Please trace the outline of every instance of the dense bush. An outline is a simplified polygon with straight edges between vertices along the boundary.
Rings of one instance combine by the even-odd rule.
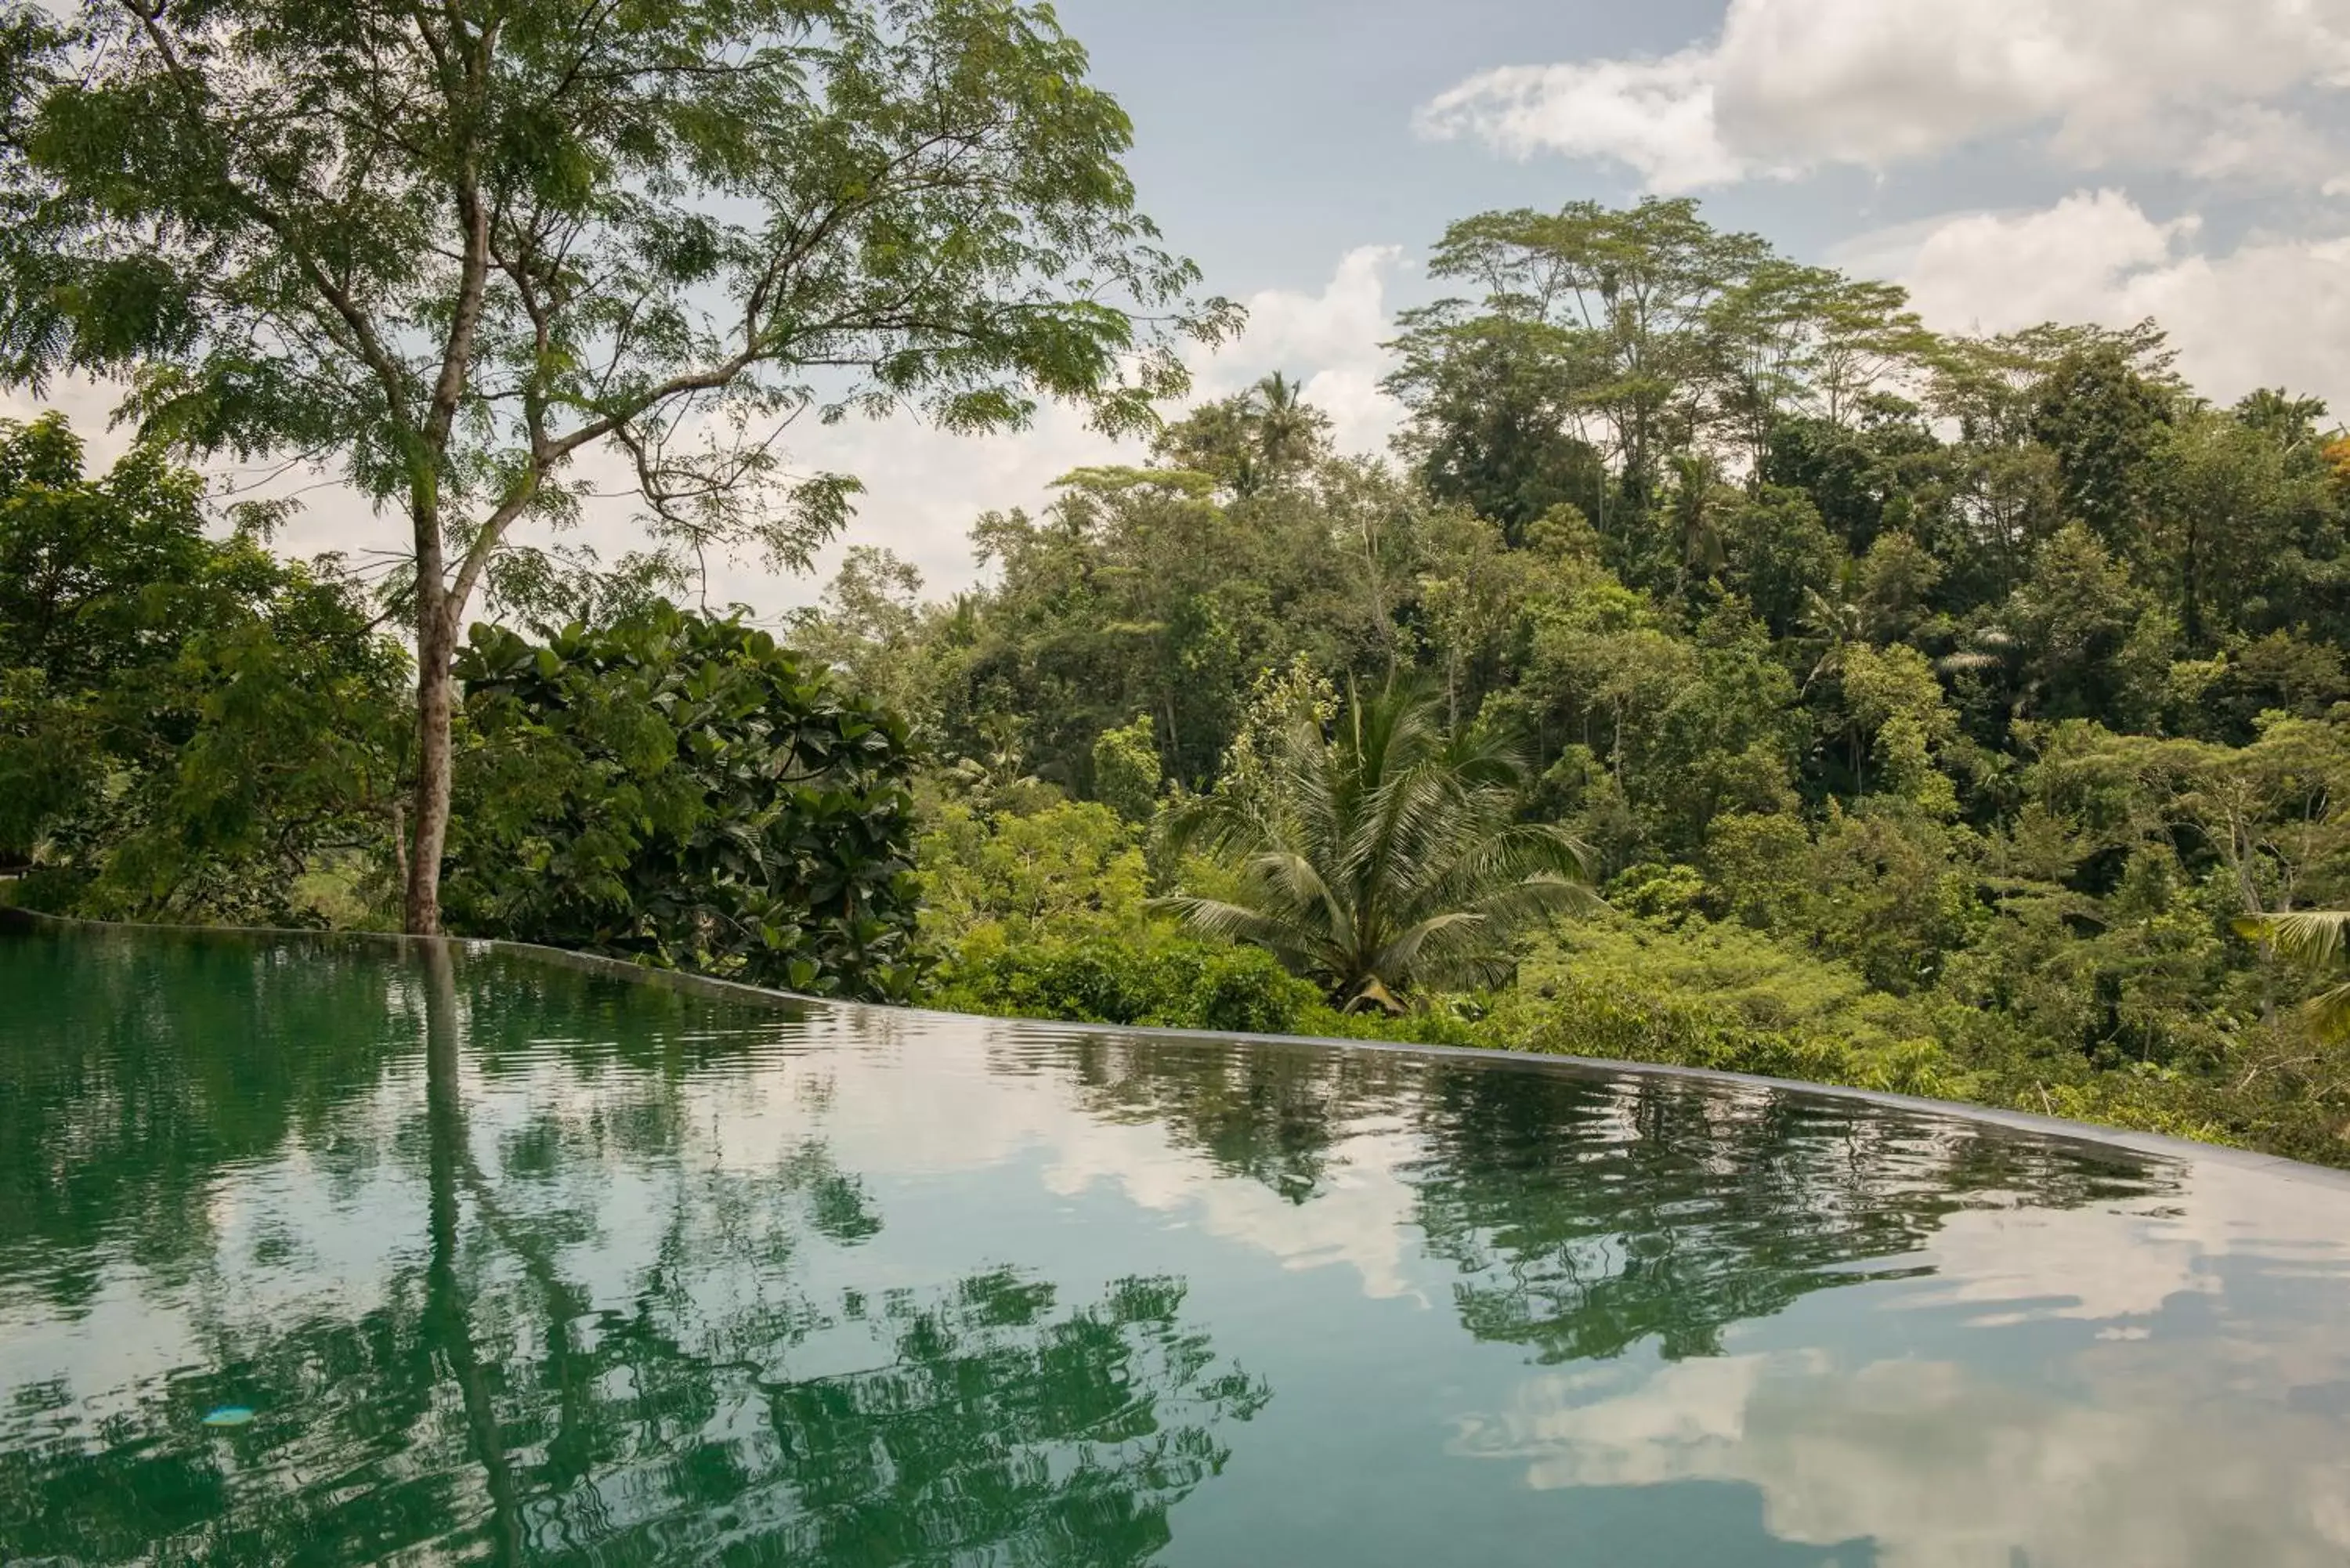
[[[1927,1008],[1873,990],[1849,966],[1788,950],[1752,929],[1690,917],[1672,922],[1619,918],[1566,928],[1532,946],[1514,989],[1498,998],[1486,1028],[1497,1043],[1519,1048],[1658,1062],[1929,1094],[1957,1092],[1962,1077],[1939,1049]]]
[[[838,687],[764,632],[657,604],[604,629],[570,628],[540,646],[500,628],[477,628],[459,661],[473,741],[463,756],[445,902],[455,929],[608,954],[821,994],[902,999],[915,991],[912,762],[903,722]]]
[[[2237,1074],[2227,1081],[2150,1061],[2103,1066],[2017,1024],[2012,1016],[1932,998],[1903,999],[1869,988],[1856,971],[1752,931],[1698,919],[1612,919],[1564,929],[1533,944],[1516,985],[1480,997],[1437,999],[1403,1019],[1324,1015],[1308,1020],[1309,1032],[1694,1067],[1961,1100],[2341,1164],[2345,1109],[2289,1015],[2241,1033],[2231,1045]]]
[[[1055,802],[1035,811],[984,810],[959,799],[933,803],[918,846],[922,930],[931,942],[952,948],[976,941],[1026,941],[1043,933],[1097,935],[1123,940],[1139,936],[1147,923],[1148,871],[1136,832],[1106,806],[1093,803]]]
[[[368,918],[367,896],[390,861],[403,770],[405,659],[349,582],[275,558],[251,532],[208,535],[200,480],[137,448],[99,478],[83,474],[83,447],[60,417],[0,426],[0,867],[24,869],[21,902],[57,911],[129,919],[295,924]]]
[[[950,1010],[1003,1016],[1264,1033],[1314,1033],[1326,1012],[1317,987],[1290,975],[1264,951],[1154,931],[1124,940],[1106,934],[977,946],[948,963],[930,998],[931,1004]]]

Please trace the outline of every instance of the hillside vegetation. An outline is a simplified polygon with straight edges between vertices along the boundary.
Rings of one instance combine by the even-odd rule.
[[[1988,340],[1928,333],[1895,289],[1797,265],[1679,202],[1475,216],[1444,235],[1433,268],[1458,296],[1404,316],[1388,388],[1405,415],[1395,452],[1344,454],[1299,387],[1283,377],[1167,422],[1142,462],[1072,472],[1044,512],[986,511],[971,532],[985,586],[938,600],[901,560],[865,546],[777,639],[660,603],[685,585],[674,556],[621,563],[516,549],[458,669],[449,919],[457,929],[542,938],[807,989],[1007,1014],[1404,1038],[1697,1064],[1933,1094],[2350,1161],[2350,1057],[2334,1034],[2334,943],[2276,938],[2275,916],[2350,905],[2350,450],[2319,402],[2272,389],[2221,407],[2178,377],[2158,328],[2049,327]],[[28,867],[24,901],[131,918],[396,923],[415,763],[411,652],[382,631],[401,587],[273,557],[261,517],[224,541],[205,524],[196,484],[147,448],[97,478],[54,417],[0,444],[0,862]]]
[[[939,602],[886,553],[859,549],[795,637],[899,711],[941,759],[923,863],[946,999],[976,1009],[1247,1027],[1315,1027],[1741,1068],[1983,1100],[2340,1159],[2345,1056],[2300,1003],[2334,978],[2262,940],[2265,916],[2347,902],[2350,451],[2320,403],[2272,389],[2219,407],[2180,379],[2158,330],[2051,327],[1990,340],[1930,335],[1892,288],[1795,265],[1671,202],[1629,209],[1487,213],[1453,226],[1434,262],[1459,296],[1405,316],[1389,390],[1409,418],[1392,461],[1334,452],[1326,421],[1285,379],[1192,410],[1159,438],[1150,464],[1073,472],[1044,514],[989,513],[972,531],[988,585]],[[1376,1007],[1305,964],[1304,991],[1195,981],[1186,964],[1232,966],[1149,895],[1226,898],[1248,864],[1180,857],[1166,829],[1209,801],[1263,794],[1266,759],[1302,714],[1336,742],[1349,711],[1398,683],[1418,685],[1442,725],[1513,747],[1525,763],[1514,815],[1578,840],[1606,910],[1524,926],[1507,978],[1419,985]]]

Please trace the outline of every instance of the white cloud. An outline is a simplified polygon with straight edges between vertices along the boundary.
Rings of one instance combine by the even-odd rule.
[[[2339,1563],[2350,1547],[2350,1515],[2340,1501],[2330,1418],[2229,1400],[2221,1360],[2149,1342],[2099,1342],[2043,1379],[2001,1380],[1953,1363],[1895,1358],[1839,1369],[1815,1355],[1776,1354],[1665,1365],[1631,1390],[1596,1399],[1574,1374],[1531,1376],[1510,1407],[1465,1424],[1457,1452],[1521,1462],[1533,1489],[1652,1486],[1695,1480],[1747,1484],[1762,1493],[1763,1524],[1778,1539],[1823,1548],[1867,1540],[1883,1568],[2002,1568],[2019,1563],[2180,1568],[2222,1561],[2309,1568]]]
[[[1406,265],[1399,246],[1366,244],[1342,257],[1329,284],[1317,296],[1281,289],[1261,291],[1245,299],[1251,320],[1243,339],[1198,367],[1201,391],[1207,396],[1227,396],[1277,370],[1303,379],[1305,400],[1332,417],[1334,440],[1343,452],[1382,452],[1398,423],[1399,409],[1378,388],[1389,367],[1389,354],[1380,346],[1395,335],[1388,294],[1389,278]]]
[[[2177,245],[2200,227],[2192,218],[2165,223],[2154,221],[2121,192],[2106,190],[2074,194],[2044,212],[1961,213],[1846,243],[1833,253],[1837,263],[1858,274],[1896,277],[1911,290],[1913,304],[1930,324],[1952,331],[2001,331],[2051,320],[2108,320],[2122,285],[2132,275],[2171,264]]]
[[[2077,192],[2050,209],[2020,213],[1965,213],[1856,239],[1835,253],[1840,265],[1904,282],[1927,324],[1946,330],[1999,332],[2054,319],[2124,326],[2152,317],[2169,332],[2184,374],[2204,395],[2227,402],[2258,387],[2280,385],[2326,398],[2340,413],[2350,414],[2350,295],[2339,286],[2350,263],[2350,235],[2254,236],[2221,254],[2197,248],[2202,227],[2193,216],[2160,223],[2121,192]]]
[[[128,429],[109,429],[109,416],[121,397],[121,388],[78,376],[60,376],[52,380],[44,395],[36,396],[24,388],[0,391],[0,418],[28,422],[47,411],[63,412],[84,444],[86,468],[103,469],[129,450],[132,440]]]
[[[2231,0],[2226,5],[2147,0],[1731,0],[1716,39],[1660,59],[1599,60],[1490,70],[1455,86],[1421,109],[1420,127],[1434,136],[1471,135],[1517,157],[1541,151],[1626,162],[1656,191],[1677,192],[1838,163],[1880,170],[1995,135],[2045,129],[2053,153],[2081,167],[2160,166],[2208,178],[2299,182],[2325,157],[2324,140],[2282,100],[2350,82],[2350,0]]]
[[[1517,158],[1546,151],[1579,158],[1611,159],[1634,168],[1651,190],[1676,192],[1734,182],[1750,171],[1747,163],[1723,143],[1716,124],[1716,61],[1705,51],[1691,50],[1660,59],[1503,67],[1481,74],[1440,95],[1422,109],[1417,121],[1424,133],[1441,138],[1471,134]]]
[[[1825,1548],[1866,1539],[1884,1568],[2007,1568],[2008,1563],[2123,1563],[2168,1568],[2225,1561],[2317,1568],[2350,1553],[2350,1511],[2340,1488],[2336,1417],[2251,1389],[2333,1386],[2350,1373],[2350,1357],[2324,1314],[2308,1311],[2345,1262],[2333,1191],[2215,1166],[2198,1168],[2189,1201],[2153,1212],[1986,1208],[1950,1215],[1924,1251],[1935,1272],[1908,1287],[1912,1309],[1971,1309],[1961,1333],[1982,1348],[1964,1365],[1918,1352],[1878,1358],[1830,1349],[1762,1350],[1741,1345],[1777,1336],[1753,1324],[1732,1330],[1731,1355],[1644,1366],[1638,1358],[1530,1375],[1503,1404],[1461,1420],[1453,1452],[1518,1465],[1535,1490],[1710,1481],[1749,1485],[1761,1494],[1764,1525],[1779,1539]],[[2296,1291],[2282,1304],[2225,1276],[2247,1268]],[[2184,1339],[2154,1327],[2171,1308],[2207,1337]],[[2014,1325],[2069,1322],[2079,1328],[2063,1336]]]
[[[2217,117],[2183,162],[2186,172],[2205,181],[2247,181],[2316,189],[2330,196],[2350,192],[2350,179],[2342,175],[2343,153],[2302,115],[2249,103]]]

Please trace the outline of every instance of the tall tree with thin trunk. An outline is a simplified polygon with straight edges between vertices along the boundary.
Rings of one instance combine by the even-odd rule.
[[[1194,296],[1196,268],[1162,250],[1121,166],[1131,128],[1046,7],[1000,0],[90,0],[68,19],[25,0],[0,0],[0,379],[38,389],[60,372],[123,379],[140,432],[192,453],[323,465],[411,524],[420,742],[405,910],[411,931],[433,932],[449,802],[452,658],[467,609],[518,524],[568,523],[597,492],[626,493],[655,537],[694,550],[752,548],[797,565],[847,520],[856,479],[788,470],[777,440],[792,421],[915,410],[957,431],[1019,426],[1042,395],[1085,403],[1106,430],[1138,430],[1185,383],[1178,345],[1229,329],[1232,307]]]

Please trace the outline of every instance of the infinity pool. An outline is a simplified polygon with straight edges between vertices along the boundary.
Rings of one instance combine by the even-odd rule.
[[[364,942],[51,932],[0,937],[0,1563],[112,1563],[1439,1564],[1901,1565],[1905,1568],[2340,1564],[2350,1556],[2350,1187],[2301,1167],[2127,1152],[1904,1109],[1738,1085],[1485,1060],[1111,1034],[685,993],[515,956]]]

